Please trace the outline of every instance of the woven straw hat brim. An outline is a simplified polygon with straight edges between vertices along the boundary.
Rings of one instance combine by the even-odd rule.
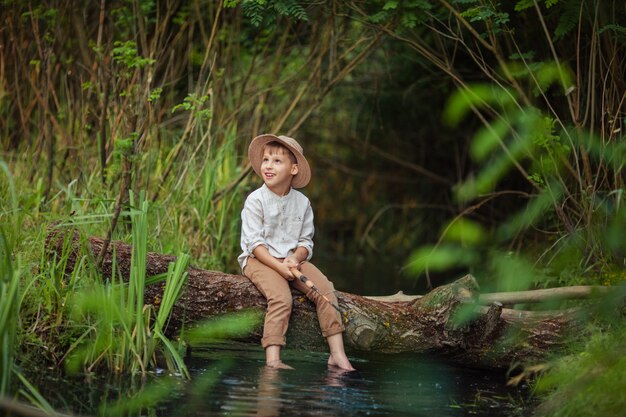
[[[271,134],[262,134],[253,139],[249,146],[248,152],[248,156],[252,167],[257,174],[262,178],[261,167],[263,157],[262,152],[264,145],[271,142],[276,142],[280,143],[290,150],[295,155],[298,166],[298,173],[294,176],[291,184],[293,188],[303,188],[308,184],[311,178],[311,170],[307,160],[304,156],[302,148],[295,139],[285,136],[278,136]]]

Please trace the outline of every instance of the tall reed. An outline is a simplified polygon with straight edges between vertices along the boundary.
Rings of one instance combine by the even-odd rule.
[[[156,351],[162,352],[172,370],[188,377],[188,372],[177,347],[163,335],[167,320],[175,302],[181,292],[187,277],[186,269],[190,258],[187,254],[180,254],[175,263],[170,265],[166,277],[165,291],[156,316],[153,307],[145,304],[143,296],[146,285],[146,266],[149,204],[142,192],[135,207],[131,193],[131,208],[125,215],[130,217],[132,225],[132,251],[130,275],[128,282],[124,282],[113,272],[110,282],[94,282],[89,290],[78,295],[74,311],[74,318],[79,321],[84,321],[87,328],[73,348],[68,364],[70,369],[77,370],[82,366],[89,371],[102,364],[114,372],[123,373],[144,373],[156,364]],[[115,271],[115,263],[111,270]]]
[[[19,265],[14,264],[14,254],[11,236],[4,230],[7,224],[14,230],[19,229],[18,205],[15,187],[12,176],[5,162],[0,159],[0,176],[4,181],[0,182],[0,191],[8,191],[0,208],[0,254],[0,396],[6,396],[9,392],[12,374],[14,370],[14,354],[16,350],[17,327],[20,305],[20,270]]]
[[[164,246],[165,252],[172,251],[175,246],[189,247],[194,259],[198,261],[207,269],[215,269],[227,271],[236,271],[236,260],[239,241],[239,220],[241,207],[246,193],[247,182],[235,183],[240,173],[240,156],[238,152],[235,127],[224,133],[223,141],[219,143],[212,143],[203,157],[194,159],[187,164],[186,171],[190,173],[179,177],[171,186],[173,190],[163,204],[154,204],[158,219],[157,230],[175,230],[179,233],[173,233],[171,239],[158,243]]]
[[[9,394],[10,383],[14,367],[14,353],[16,349],[16,341],[17,323],[19,315],[19,268],[15,268],[11,259],[12,253],[10,243],[7,241],[4,227],[0,227],[0,353],[0,396],[5,396]]]
[[[21,372],[16,363],[16,352],[18,348],[18,334],[20,330],[20,311],[26,293],[32,286],[34,280],[21,265],[19,255],[15,253],[15,242],[22,231],[22,217],[12,174],[4,161],[0,160],[0,176],[4,181],[0,182],[0,195],[5,194],[1,200],[0,210],[0,398],[12,396],[18,393],[28,399],[31,403],[48,413],[52,413],[53,409],[47,401]],[[7,224],[12,229],[10,234],[6,229]]]

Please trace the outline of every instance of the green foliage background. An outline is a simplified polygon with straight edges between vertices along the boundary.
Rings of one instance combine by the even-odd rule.
[[[150,204],[145,226],[148,251],[189,254],[195,266],[237,273],[240,207],[247,193],[258,185],[244,156],[251,137],[272,131],[298,137],[314,169],[314,182],[305,191],[316,206],[316,254],[339,287],[363,293],[380,291],[384,281],[399,289],[422,291],[469,271],[477,277],[483,290],[513,290],[576,284],[622,285],[626,276],[626,210],[624,205],[626,12],[621,2],[570,0],[500,2],[473,0],[367,0],[349,2],[280,0],[121,0],[82,2],[0,0],[0,144],[3,172],[0,181],[0,221],[3,227],[2,291],[11,291],[21,276],[21,296],[2,306],[12,312],[18,300],[35,298],[20,307],[20,326],[2,324],[3,344],[50,346],[45,361],[62,362],[62,351],[79,337],[66,305],[76,291],[98,279],[93,260],[84,259],[85,269],[66,285],[59,264],[44,261],[44,243],[50,223],[115,240],[133,240],[131,193],[145,193]],[[606,337],[622,349],[615,322],[595,323],[593,341]],[[3,363],[2,388],[10,371],[11,355]],[[599,342],[582,351],[600,356]],[[38,296],[29,291],[35,281],[43,287]],[[361,278],[367,270],[378,272],[376,277]],[[620,300],[612,301],[609,310],[619,310]]]

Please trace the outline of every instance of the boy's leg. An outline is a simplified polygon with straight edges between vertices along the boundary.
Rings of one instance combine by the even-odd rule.
[[[344,332],[344,327],[342,323],[342,318],[337,310],[316,292],[308,287],[299,280],[295,280],[291,283],[296,289],[304,293],[309,299],[315,303],[318,317],[323,336],[325,337]],[[322,272],[310,262],[306,262],[301,265],[301,272],[314,283],[320,293],[324,295],[332,304],[337,305],[337,299],[334,293],[334,286]]]
[[[351,364],[345,352],[343,341],[343,337],[342,333],[340,333],[327,337],[327,341],[330,349],[330,354],[328,362],[329,365],[338,367],[344,370],[351,371],[355,369]]]
[[[308,287],[299,280],[295,280],[291,282],[295,288],[302,292],[315,303],[322,333],[327,340],[330,350],[329,365],[336,366],[345,370],[354,370],[345,353],[343,342],[343,335],[344,327],[342,323],[342,318],[338,311],[332,305],[316,292]],[[334,286],[321,271],[309,262],[304,262],[301,267],[301,272],[314,283],[321,294],[323,294],[332,304],[337,305],[337,301],[334,291]]]
[[[280,358],[280,351],[283,346],[277,345],[270,345],[265,348],[266,356],[266,365],[271,368],[286,369],[294,369],[294,368],[282,362]]]
[[[254,258],[250,258],[245,268],[244,273],[253,283],[266,299],[268,304],[264,322],[263,337],[261,341],[262,345],[266,350],[267,365],[271,365],[270,362],[280,361],[280,348],[285,345],[286,341],[285,336],[288,326],[293,303],[291,292],[288,281],[281,276],[274,270]]]

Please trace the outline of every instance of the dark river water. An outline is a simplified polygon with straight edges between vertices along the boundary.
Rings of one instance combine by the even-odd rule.
[[[527,388],[507,388],[505,375],[456,367],[428,356],[409,354],[369,354],[350,352],[349,357],[358,371],[354,373],[343,373],[326,367],[326,353],[285,349],[282,358],[296,370],[276,370],[264,368],[264,352],[258,346],[230,341],[194,349],[186,361],[191,372],[191,382],[159,372],[144,381],[127,378],[55,378],[52,371],[39,374],[36,383],[55,408],[77,415],[148,416],[463,416],[526,416],[532,413]]]

